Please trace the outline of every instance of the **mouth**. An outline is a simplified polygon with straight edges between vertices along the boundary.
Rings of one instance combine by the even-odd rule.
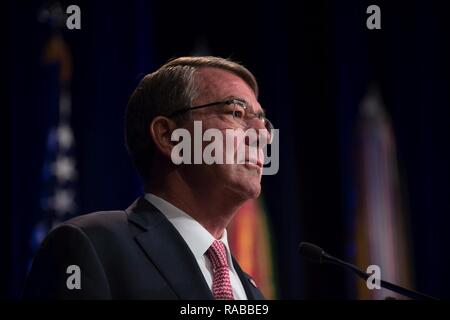
[[[263,165],[261,161],[259,160],[254,159],[250,159],[246,158],[244,164],[250,166],[255,167],[259,167],[257,168],[262,169],[263,167]]]

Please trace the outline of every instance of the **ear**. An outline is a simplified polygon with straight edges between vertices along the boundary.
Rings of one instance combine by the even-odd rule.
[[[174,147],[174,143],[171,141],[171,137],[172,133],[177,127],[176,123],[172,120],[166,117],[162,116],[157,116],[152,121],[149,126],[149,133],[151,136],[157,149],[165,156],[170,158],[172,149]]]

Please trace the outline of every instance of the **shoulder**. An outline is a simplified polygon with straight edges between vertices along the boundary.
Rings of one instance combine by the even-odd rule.
[[[103,211],[86,214],[73,218],[64,222],[54,229],[51,233],[67,234],[65,235],[76,234],[92,243],[103,243],[105,244],[112,240],[116,241],[130,234],[130,228],[127,217],[126,211]]]
[[[67,249],[71,250],[76,247],[80,248],[88,246],[98,249],[110,247],[115,245],[124,241],[130,241],[135,233],[128,222],[126,211],[120,210],[115,211],[103,211],[84,214],[68,220],[60,224],[51,230],[45,238],[41,246],[44,248],[52,248],[58,250],[58,248],[64,251]]]
[[[88,231],[92,229],[109,229],[117,227],[122,225],[127,224],[127,216],[126,211],[120,210],[115,211],[102,211],[90,213],[78,216],[62,223],[62,226],[71,226],[79,228]]]

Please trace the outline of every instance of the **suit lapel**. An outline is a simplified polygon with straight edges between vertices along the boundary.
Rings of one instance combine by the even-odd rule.
[[[242,271],[242,270],[237,262],[233,256],[233,262],[236,272],[237,272],[245,291],[247,296],[248,300],[263,300],[265,299],[260,290],[256,287],[256,283],[254,281],[249,275]]]
[[[145,199],[141,197],[131,206],[127,210],[129,220],[143,229],[143,231],[137,234],[135,238],[137,242],[179,298],[184,300],[195,299],[213,299],[212,294],[207,284],[194,256],[185,242],[179,233],[160,211],[153,206]]]

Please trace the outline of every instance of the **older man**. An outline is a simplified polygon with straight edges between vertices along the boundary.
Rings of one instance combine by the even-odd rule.
[[[232,256],[228,243],[226,228],[239,208],[246,200],[257,198],[261,190],[262,160],[261,149],[265,143],[251,144],[244,138],[247,149],[257,148],[257,160],[250,161],[247,151],[244,163],[174,164],[173,151],[176,144],[173,138],[174,131],[182,128],[195,135],[195,123],[201,122],[203,131],[214,129],[224,132],[228,129],[255,130],[269,135],[271,125],[257,100],[258,90],[255,78],[246,68],[232,61],[216,57],[183,57],[168,62],[155,72],[144,77],[130,99],[126,113],[126,139],[129,152],[144,184],[145,194],[124,211],[98,212],[77,217],[59,226],[48,235],[33,262],[25,290],[25,298],[102,299],[263,299],[262,295],[249,275],[243,272]],[[240,144],[234,140],[233,146]]]

